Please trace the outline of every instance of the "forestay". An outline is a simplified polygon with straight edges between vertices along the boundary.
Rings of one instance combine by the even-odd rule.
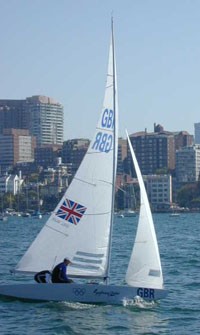
[[[159,251],[155,232],[154,225],[149,203],[146,192],[143,180],[138,163],[129,138],[128,133],[127,135],[128,141],[135,169],[139,184],[140,190],[140,206],[139,219],[137,231],[134,245],[129,264],[126,275],[126,281],[128,285],[134,286],[154,288],[161,289],[163,288],[163,278],[161,265]]]
[[[34,273],[46,269],[50,270],[66,256],[74,263],[69,268],[68,273],[73,276],[94,277],[103,277],[107,275],[110,241],[110,235],[112,220],[112,201],[116,171],[118,128],[117,98],[116,100],[117,91],[116,82],[114,85],[114,80],[116,77],[115,70],[113,44],[113,39],[112,37],[109,55],[109,60],[105,94],[102,112],[98,123],[96,129],[94,137],[82,162],[74,178],[63,197],[41,231],[16,267],[15,271],[32,272]]]

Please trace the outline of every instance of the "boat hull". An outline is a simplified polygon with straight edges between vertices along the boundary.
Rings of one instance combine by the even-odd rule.
[[[93,284],[50,284],[22,284],[0,285],[0,296],[4,296],[13,298],[34,300],[37,301],[61,301],[98,304],[96,303],[111,304],[121,304],[127,300],[133,300],[137,296],[149,301],[152,300],[159,300],[166,297],[168,291],[161,289],[156,289],[136,287],[124,286],[109,285]]]

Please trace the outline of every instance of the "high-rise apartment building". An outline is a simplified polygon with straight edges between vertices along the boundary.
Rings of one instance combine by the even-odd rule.
[[[200,121],[199,123],[195,123],[194,125],[195,135],[195,144],[200,144]]]
[[[0,100],[0,133],[2,133],[4,128],[26,129],[29,130],[30,134],[36,137],[38,147],[45,144],[62,145],[63,141],[63,123],[64,119],[63,114],[63,106],[59,103],[55,101],[51,98],[44,96],[34,96],[26,98],[25,100]]]
[[[17,129],[29,129],[30,127],[30,115],[27,111],[27,101],[25,100],[0,100],[0,132],[2,135],[3,129],[10,128]]]
[[[174,136],[172,133],[161,130],[156,129],[156,132],[152,133],[147,133],[147,131],[140,132],[130,135],[130,139],[136,155],[141,171],[143,175],[154,174],[163,169],[170,170],[174,170],[175,166],[175,151]],[[133,167],[131,163],[130,164],[131,168],[133,173]]]
[[[173,131],[175,142],[175,150],[178,150],[184,147],[191,146],[194,144],[194,139],[193,135],[191,135],[186,131],[179,131],[181,132],[176,132],[174,133]]]
[[[2,134],[0,134],[0,161],[1,171],[4,172],[10,167],[17,163],[28,162],[34,162],[34,151],[36,144],[35,138],[32,136],[30,136],[28,130],[22,129],[4,129]]]

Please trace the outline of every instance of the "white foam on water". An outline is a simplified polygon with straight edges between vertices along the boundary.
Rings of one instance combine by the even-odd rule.
[[[72,309],[81,310],[90,309],[95,307],[95,305],[89,304],[80,303],[76,302],[72,303],[74,302],[70,302],[62,301],[64,302],[59,302],[61,303],[67,307]]]
[[[133,306],[141,308],[147,308],[155,306],[155,301],[147,301],[145,300],[139,296],[136,296],[132,299],[126,299],[126,297],[123,301],[123,305],[124,307]]]

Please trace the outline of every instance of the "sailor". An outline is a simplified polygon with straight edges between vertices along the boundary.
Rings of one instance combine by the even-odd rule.
[[[52,282],[55,283],[72,283],[73,281],[73,280],[68,278],[67,273],[67,266],[70,264],[72,264],[70,260],[66,258],[62,262],[55,266],[52,273]]]
[[[36,282],[41,283],[49,283],[51,280],[51,272],[47,270],[42,270],[44,271],[41,271],[35,274],[34,278]]]

